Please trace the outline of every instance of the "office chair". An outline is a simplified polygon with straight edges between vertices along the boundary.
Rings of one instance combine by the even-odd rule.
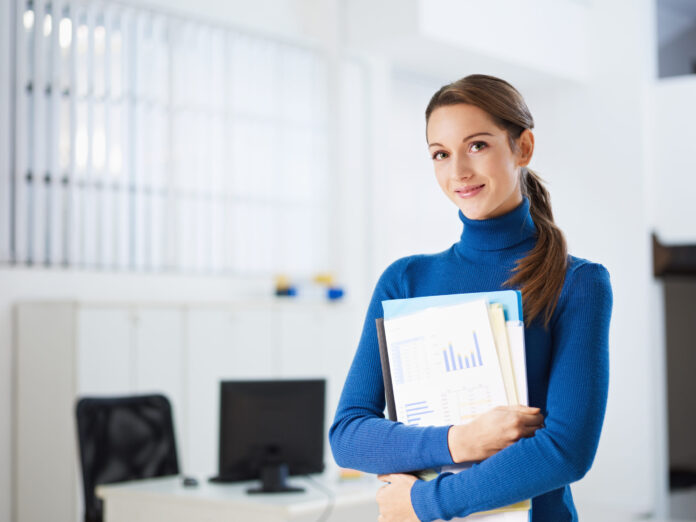
[[[76,415],[85,504],[84,522],[103,522],[103,502],[95,496],[96,485],[139,479],[175,475],[179,475],[179,470],[171,407],[168,399],[161,394],[102,398],[83,397],[77,402]]]

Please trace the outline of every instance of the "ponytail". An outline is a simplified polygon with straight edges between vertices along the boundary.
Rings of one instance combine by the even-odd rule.
[[[531,216],[537,230],[537,241],[533,249],[523,258],[518,261],[512,276],[505,282],[505,286],[520,286],[523,298],[525,323],[529,325],[535,318],[543,313],[543,326],[548,327],[563,287],[567,265],[567,246],[563,233],[555,224],[551,207],[549,194],[538,175],[524,166],[522,172],[522,193],[529,198]]]

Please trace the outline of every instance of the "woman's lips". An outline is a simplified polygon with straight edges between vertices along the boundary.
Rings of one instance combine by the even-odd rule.
[[[484,188],[485,184],[480,185],[476,185],[470,186],[455,190],[459,197],[464,198],[470,198],[475,196]]]

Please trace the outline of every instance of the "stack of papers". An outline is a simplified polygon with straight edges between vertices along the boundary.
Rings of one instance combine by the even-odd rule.
[[[384,319],[377,319],[377,327],[389,418],[415,426],[436,426],[465,423],[497,406],[528,404],[524,338],[520,292],[511,290],[484,293],[458,294],[383,301]],[[531,502],[527,500],[517,504],[465,517],[475,521],[519,522],[528,520]],[[469,467],[471,463],[445,467],[440,471],[459,472]],[[433,469],[418,472],[419,477],[428,480],[438,475]]]

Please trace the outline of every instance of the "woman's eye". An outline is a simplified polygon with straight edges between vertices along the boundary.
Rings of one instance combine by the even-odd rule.
[[[472,147],[482,146],[483,147],[479,148],[473,152],[477,152],[483,148],[487,147],[487,144],[484,142],[474,142],[472,145]]]
[[[442,159],[438,156],[442,155],[445,155],[445,157],[447,153],[441,151],[437,151],[439,152],[434,153],[432,157],[432,159],[436,160],[437,159]]]

